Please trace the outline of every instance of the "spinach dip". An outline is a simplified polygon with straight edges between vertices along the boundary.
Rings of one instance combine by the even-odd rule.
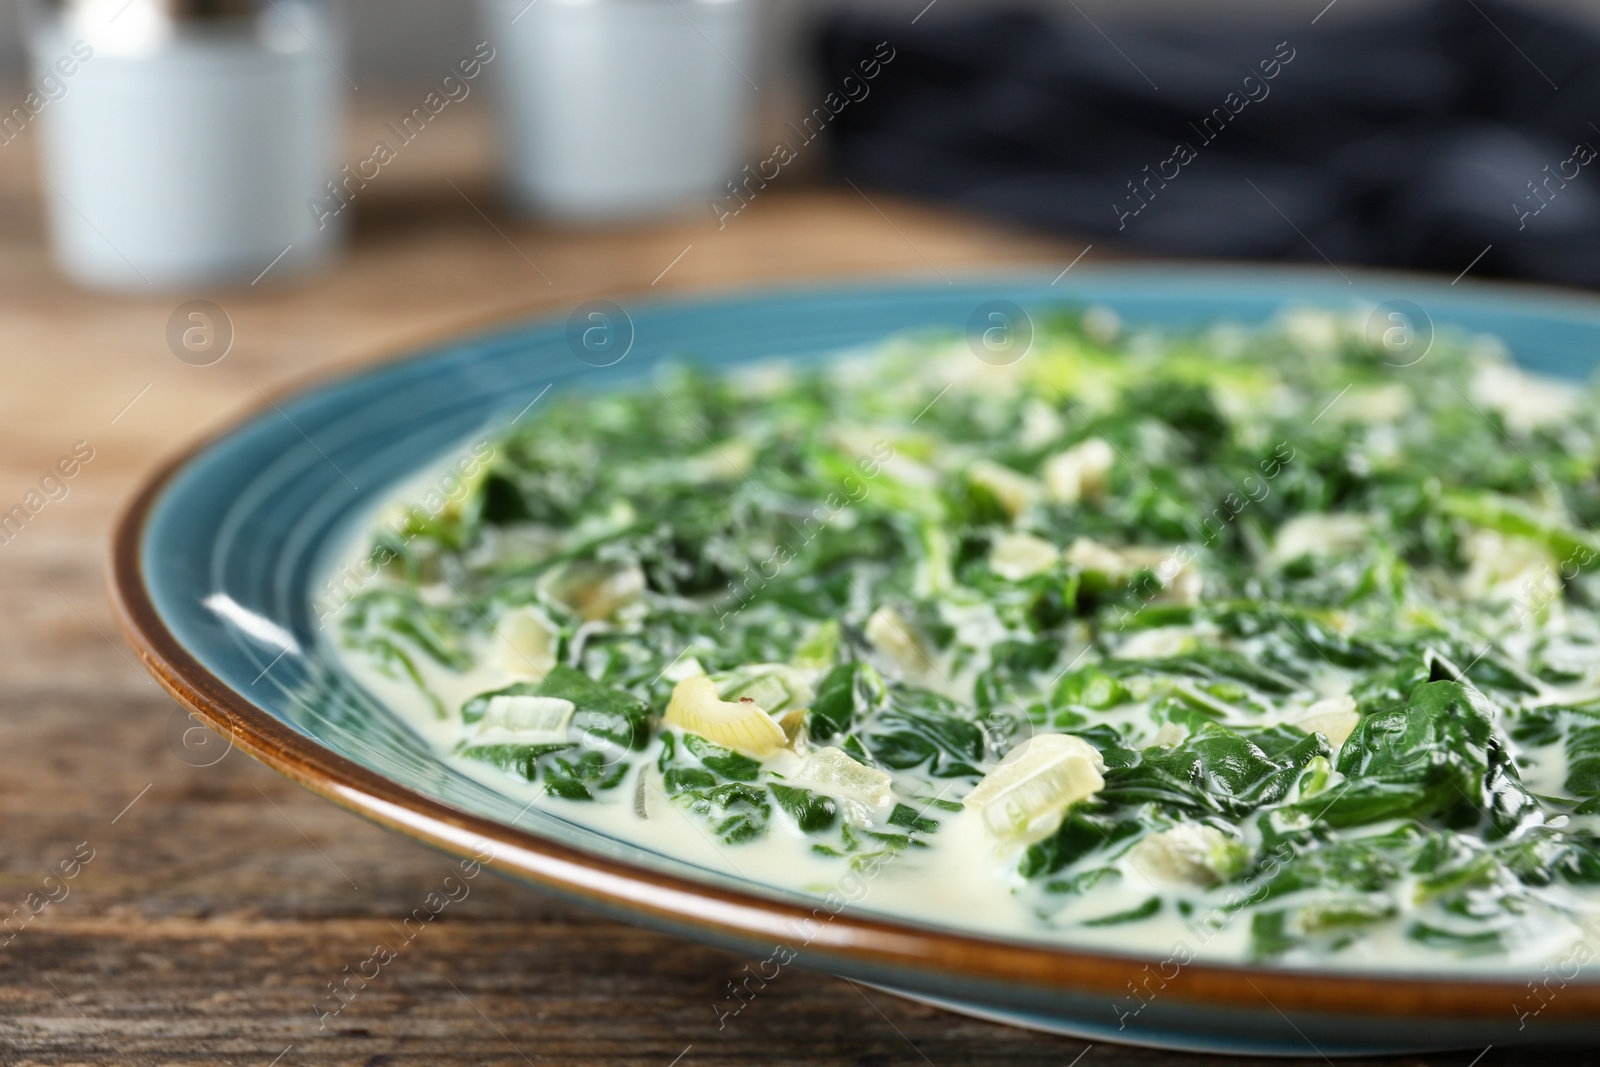
[[[864,910],[1010,937],[1288,966],[1447,970],[1534,967],[1581,948],[1600,914],[1600,408],[1587,388],[1527,376],[1494,339],[1440,330],[1425,358],[1400,361],[1367,337],[1364,314],[1291,309],[1267,325],[1167,330],[1128,327],[1103,308],[1037,315],[1031,350],[1006,367],[978,360],[961,334],[922,331],[819,364],[766,363],[725,374],[696,369],[691,357],[611,386],[596,374],[412,482],[379,511],[317,603],[352,673],[468,774],[606,835],[758,884],[848,900]]]

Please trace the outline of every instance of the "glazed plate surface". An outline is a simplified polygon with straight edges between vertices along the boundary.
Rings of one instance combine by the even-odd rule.
[[[565,395],[637,382],[660,359],[690,357],[713,368],[778,357],[807,361],[866,346],[898,331],[936,327],[965,331],[990,301],[1006,301],[1034,314],[1065,303],[1106,305],[1131,324],[1197,325],[1220,319],[1259,323],[1290,306],[1397,308],[1414,330],[1447,325],[1499,335],[1532,371],[1587,378],[1600,358],[1600,300],[1536,290],[1329,271],[1245,271],[1151,266],[1065,277],[994,276],[942,284],[852,284],[695,298],[621,300],[619,305],[567,309],[441,343],[277,401],[153,476],[123,517],[113,548],[113,593],[127,635],[157,679],[233,744],[321,795],[386,826],[453,854],[484,856],[496,871],[624,920],[723,946],[761,962],[786,945],[803,964],[984,1017],[1102,1040],[1241,1054],[1324,1055],[1600,1039],[1600,984],[1588,977],[1491,971],[1472,979],[1191,964],[978,936],[767,887],[611,838],[542,807],[531,809],[446,766],[411,729],[340,670],[317,616],[313,596],[358,528],[396,487],[474,436],[512,419],[535,420]],[[1556,992],[1530,1001],[1529,981]]]

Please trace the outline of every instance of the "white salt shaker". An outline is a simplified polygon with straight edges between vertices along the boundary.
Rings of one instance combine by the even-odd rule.
[[[310,207],[335,173],[345,77],[338,69],[341,41],[333,8],[312,0],[61,0],[35,12],[29,33],[46,199],[55,255],[64,272],[85,285],[120,290],[211,288],[284,277],[324,261],[340,240],[341,230]]]
[[[482,0],[489,38],[501,53],[491,72],[498,88],[506,183],[515,202],[526,210],[571,221],[612,221],[704,208],[743,165],[757,88],[754,60],[757,0]]]

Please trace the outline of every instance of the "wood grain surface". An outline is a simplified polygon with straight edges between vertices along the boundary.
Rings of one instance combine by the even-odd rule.
[[[434,126],[361,195],[348,254],[336,268],[309,281],[267,278],[243,292],[94,295],[76,291],[52,272],[45,247],[31,133],[0,148],[0,512],[20,500],[80,441],[94,457],[18,535],[0,547],[0,918],[47,899],[37,917],[0,935],[0,1064],[467,1065],[931,1064],[1170,1065],[1219,1061],[1035,1034],[963,1018],[819,974],[789,970],[721,1027],[715,1006],[745,959],[603,920],[487,876],[406,944],[335,1016],[329,987],[369,958],[376,944],[403,941],[397,926],[454,869],[451,862],[306,794],[240,754],[195,745],[188,716],[152,684],[116,636],[103,592],[105,537],[119,505],[160,457],[217,428],[287,383],[364,361],[461,324],[540,306],[563,310],[588,297],[827,276],[914,273],[937,280],[983,264],[1032,264],[1047,281],[1083,251],[1083,242],[1036,237],[930,208],[784,176],[720,231],[708,211],[650,226],[594,231],[544,229],[508,216],[493,193],[492,137],[472,104]],[[168,351],[165,324],[182,299],[216,299],[237,331],[232,351],[213,367],[191,367]],[[1592,1063],[1586,1052],[1487,1050],[1377,1063],[1461,1065]],[[354,125],[352,159],[387,113],[375,106]],[[1310,1046],[1302,1063],[1324,1062]]]

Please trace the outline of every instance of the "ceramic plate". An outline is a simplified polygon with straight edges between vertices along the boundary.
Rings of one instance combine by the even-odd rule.
[[[383,825],[462,857],[492,851],[491,868],[609,915],[767,960],[786,945],[802,963],[975,1015],[1102,1040],[1211,1051],[1311,1055],[1600,1039],[1600,983],[1523,972],[1468,979],[1190,964],[979,936],[767,888],[608,837],[542,809],[532,810],[449,768],[398,718],[342,673],[319,629],[311,595],[355,530],[399,483],[480,430],[520,413],[533,420],[574,391],[612,388],[642,375],[661,357],[691,355],[712,367],[777,356],[813,361],[911,327],[966,328],[980,304],[1001,299],[1036,311],[1068,301],[1102,303],[1130,322],[1260,321],[1295,303],[1347,308],[1362,302],[1400,311],[1413,329],[1446,323],[1502,336],[1525,366],[1557,376],[1586,376],[1600,357],[1600,301],[1538,290],[1442,283],[1385,275],[1147,267],[1060,279],[988,278],[945,285],[868,284],[581,307],[460,338],[277,401],[156,474],[125,512],[113,548],[113,592],[125,630],[150,670],[178,698],[241,748],[308,788]],[[1530,980],[1558,993],[1530,1001]]]

